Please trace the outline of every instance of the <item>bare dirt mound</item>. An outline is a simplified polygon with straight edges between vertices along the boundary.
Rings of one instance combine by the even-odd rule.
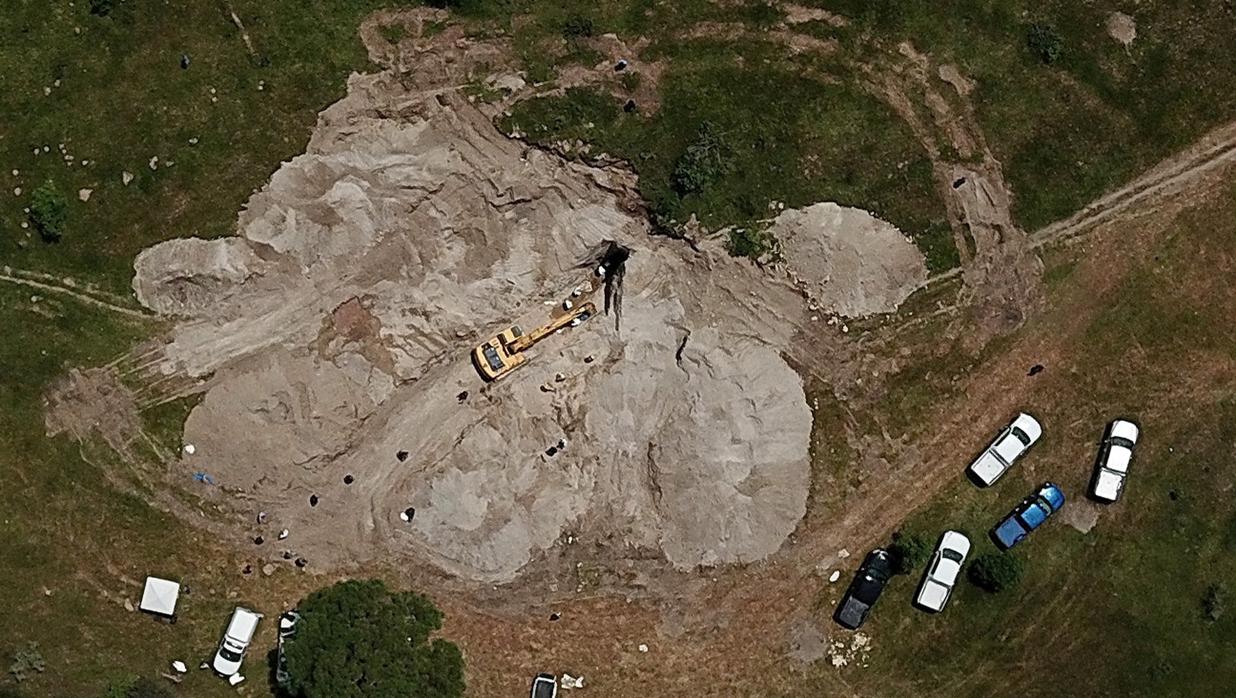
[[[290,553],[321,569],[398,554],[428,561],[465,579],[507,581],[566,536],[645,556],[652,551],[679,568],[757,560],[777,550],[806,510],[810,416],[800,380],[782,358],[804,305],[793,289],[722,253],[647,237],[645,223],[625,210],[632,182],[628,175],[573,164],[502,137],[485,113],[445,86],[457,76],[446,70],[435,83],[430,70],[411,84],[393,73],[352,77],[347,98],[323,112],[307,153],[285,164],[241,212],[237,238],[172,240],[147,250],[137,259],[134,287],[143,305],[182,318],[160,349],[140,357],[147,381],[156,386],[180,377],[206,380],[207,392],[185,424],[185,440],[196,447],[175,466],[177,481],[202,470],[218,483],[209,496],[235,519],[237,532],[262,533],[272,561]],[[468,359],[471,347],[512,323],[535,327],[595,268],[581,263],[607,239],[630,246],[622,330],[596,320],[551,337],[532,350],[533,362],[501,382],[485,387]],[[279,544],[274,534],[285,527],[292,533]]]
[[[770,230],[780,243],[792,274],[823,309],[848,317],[856,317],[891,312],[927,279],[926,259],[910,240],[894,226],[860,209],[843,207],[833,203],[819,203],[803,209],[785,211],[776,218]]]

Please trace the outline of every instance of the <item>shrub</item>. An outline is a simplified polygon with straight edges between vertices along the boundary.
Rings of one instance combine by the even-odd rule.
[[[672,176],[673,189],[681,196],[701,192],[732,169],[729,149],[726,145],[722,134],[709,122],[704,121],[699,128],[695,140],[676,161]]]
[[[300,620],[295,634],[286,640],[285,653],[289,678],[288,693],[301,698],[345,698],[353,696],[432,696],[436,698],[456,698],[464,692],[463,657],[457,646],[443,639],[429,639],[441,626],[442,614],[427,598],[412,592],[391,592],[380,580],[354,581],[341,582],[311,594],[299,606]]]
[[[572,15],[562,25],[561,32],[563,37],[569,40],[594,36],[595,27],[592,19],[588,17],[580,15]]]
[[[46,670],[45,661],[38,649],[38,643],[30,642],[13,653],[9,672],[15,681],[22,682]]]
[[[1051,25],[1036,23],[1030,26],[1027,36],[1027,43],[1032,52],[1045,64],[1052,64],[1059,59],[1063,51],[1063,39]]]
[[[1020,580],[1023,574],[1023,565],[1020,559],[1008,553],[1001,553],[989,552],[978,556],[971,564],[968,569],[968,578],[974,585],[991,593],[996,593],[1014,587]]]
[[[761,231],[748,228],[734,228],[729,231],[728,250],[732,256],[748,257],[752,259],[758,259],[771,248],[767,235]]]
[[[931,552],[931,548],[928,542],[916,534],[906,534],[902,532],[898,532],[893,535],[893,541],[889,548],[892,559],[893,570],[897,574],[908,574],[923,563]]]
[[[1226,591],[1221,585],[1216,583],[1209,586],[1206,591],[1202,601],[1202,608],[1205,619],[1211,622],[1216,622],[1221,618],[1225,610]]]
[[[47,181],[33,192],[30,207],[30,220],[43,238],[50,242],[58,241],[62,237],[67,220],[68,206],[68,201],[52,181]]]
[[[109,15],[114,7],[114,0],[90,0],[90,13],[97,16],[102,17]]]

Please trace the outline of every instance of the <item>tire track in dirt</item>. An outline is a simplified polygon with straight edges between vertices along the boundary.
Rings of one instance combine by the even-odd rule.
[[[158,320],[157,316],[151,313],[120,305],[116,302],[107,299],[110,295],[100,291],[91,290],[78,284],[69,277],[60,278],[40,272],[17,269],[6,266],[0,272],[0,280],[26,287],[70,297],[80,302],[130,317],[146,320]]]
[[[1076,237],[1100,224],[1123,214],[1135,215],[1134,210],[1139,206],[1147,208],[1157,199],[1185,196],[1204,178],[1222,172],[1236,162],[1236,120],[1211,131],[1185,150],[1166,159],[1144,174],[1125,186],[1104,195],[1072,216],[1035,232],[1032,237],[1032,246],[1036,248]]]

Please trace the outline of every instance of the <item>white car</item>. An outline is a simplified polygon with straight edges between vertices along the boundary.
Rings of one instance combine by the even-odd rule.
[[[916,605],[925,610],[939,613],[945,607],[958,578],[963,564],[971,548],[971,542],[966,536],[958,532],[950,530],[944,533],[927,569],[915,599]]]
[[[1129,420],[1117,419],[1110,424],[1101,444],[1091,490],[1094,498],[1108,503],[1117,501],[1123,491],[1134,448],[1139,436],[1139,427]]]
[[[1035,418],[1025,413],[1020,413],[1009,426],[1002,431],[993,442],[969,467],[969,472],[980,486],[989,486],[997,481],[1014,463],[1018,459],[1036,443],[1042,434],[1042,427]]]
[[[234,611],[212,663],[213,670],[223,677],[231,677],[238,674],[245,654],[255,633],[257,625],[262,616],[254,611],[238,606]]]

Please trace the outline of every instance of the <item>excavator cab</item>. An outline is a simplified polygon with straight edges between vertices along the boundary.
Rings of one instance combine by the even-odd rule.
[[[578,324],[596,313],[596,308],[591,302],[587,302],[556,318],[526,335],[518,325],[514,325],[479,345],[471,352],[474,365],[483,379],[487,381],[493,381],[498,379],[522,365],[528,360],[524,352],[546,337],[565,327]]]

